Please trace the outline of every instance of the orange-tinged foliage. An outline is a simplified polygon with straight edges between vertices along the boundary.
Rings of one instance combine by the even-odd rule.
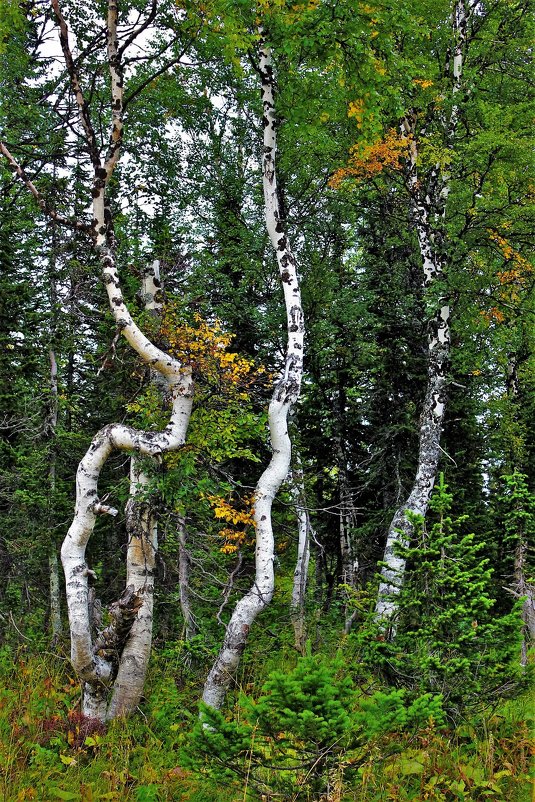
[[[484,310],[480,312],[481,316],[490,324],[491,322],[502,323],[505,319],[505,315],[496,307],[492,307],[489,311]]]
[[[413,79],[413,84],[414,84],[424,89],[431,87],[434,83],[432,80],[428,79],[423,79],[415,78],[417,79]]]
[[[401,159],[406,155],[410,140],[391,128],[384,138],[370,145],[356,145],[351,148],[348,164],[336,171],[329,181],[329,186],[334,189],[338,189],[343,182],[348,179],[359,181],[376,176],[385,169],[398,170],[402,167]]]
[[[230,525],[220,530],[219,534],[224,539],[224,543],[220,549],[221,553],[230,554],[237,552],[240,547],[249,540],[250,528],[255,526],[254,515],[254,493],[240,498],[241,509],[237,509],[231,502],[218,495],[206,495],[205,497],[212,508],[216,518]],[[239,526],[244,528],[234,528]]]
[[[493,229],[488,229],[489,238],[497,247],[507,266],[506,269],[500,269],[495,273],[499,283],[499,298],[511,306],[520,301],[520,293],[525,286],[528,276],[533,273],[533,265],[514,248],[508,239]],[[481,311],[481,315],[488,322],[503,323],[506,318],[504,313],[495,306],[488,310]],[[506,221],[502,228],[510,228]]]
[[[194,315],[193,324],[186,322],[180,317],[179,309],[172,305],[165,306],[159,335],[166,341],[166,350],[184,365],[190,367],[196,376],[211,384],[217,383],[219,391],[245,401],[248,397],[247,389],[261,378],[265,378],[265,368],[255,367],[252,361],[234,352],[227,351],[235,335],[222,330],[221,323],[217,319],[209,323],[198,314]]]

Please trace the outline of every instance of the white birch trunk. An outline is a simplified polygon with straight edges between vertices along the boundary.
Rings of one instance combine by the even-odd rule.
[[[428,353],[427,386],[420,421],[417,471],[411,492],[405,503],[396,510],[388,531],[375,615],[393,637],[396,629],[394,619],[398,606],[397,597],[402,587],[406,560],[395,551],[398,544],[409,545],[414,529],[407,517],[407,511],[425,517],[437,474],[440,455],[440,442],[446,408],[447,370],[450,351],[450,305],[443,301],[428,327]],[[422,191],[418,174],[418,147],[416,137],[416,119],[405,118],[401,131],[407,138],[409,147],[408,162],[408,183],[411,200],[413,220],[417,235],[424,273],[424,290],[426,294],[445,276],[447,258],[444,252],[444,218],[449,189],[449,177],[438,165],[432,173],[426,190]],[[452,97],[454,101],[450,117],[446,125],[446,145],[452,145],[460,111],[454,98],[461,89],[464,51],[466,44],[467,11],[464,0],[456,0],[453,11],[452,24],[454,38],[452,71],[453,75]]]
[[[61,552],[65,576],[71,638],[71,657],[73,665],[84,684],[82,709],[84,714],[103,720],[107,717],[107,696],[117,668],[113,654],[121,651],[131,629],[141,601],[139,565],[147,591],[150,584],[145,562],[153,559],[151,536],[130,560],[130,574],[132,582],[114,608],[114,623],[93,642],[88,599],[88,575],[92,573],[86,564],[85,551],[98,513],[117,514],[115,510],[101,503],[98,498],[98,480],[105,462],[114,450],[130,451],[140,455],[154,457],[181,447],[184,443],[192,406],[192,385],[191,372],[158,348],[144,335],[132,318],[123,298],[115,258],[115,246],[111,213],[106,202],[106,186],[119,159],[123,129],[123,79],[118,36],[118,8],[115,0],[109,0],[107,20],[107,53],[111,84],[111,109],[112,121],[106,160],[101,162],[97,142],[75,62],[70,50],[67,26],[57,0],[52,0],[52,6],[60,32],[60,40],[73,93],[78,107],[82,131],[94,170],[92,194],[93,218],[91,231],[112,313],[122,334],[144,362],[165,379],[172,402],[170,421],[162,432],[142,432],[121,424],[111,424],[103,428],[94,438],[77,471],[77,493],[74,519],[64,541]],[[113,709],[122,709],[122,703],[115,701]]]
[[[256,617],[271,601],[274,590],[274,540],[271,517],[271,508],[274,497],[288,473],[291,456],[291,444],[288,432],[288,413],[299,397],[303,365],[304,323],[299,284],[295,262],[281,217],[278,198],[275,159],[276,155],[276,115],[274,103],[274,76],[270,49],[262,39],[259,69],[261,75],[264,131],[262,169],[267,231],[276,253],[286,308],[288,340],[283,374],[275,386],[268,412],[270,435],[273,454],[270,462],[258,481],[255,492],[256,549],[255,554],[255,581],[248,593],[238,602],[229,622],[222,648],[207,678],[204,688],[203,701],[212,708],[220,708],[237,670],[250,628]]]
[[[131,713],[140,702],[146,677],[152,642],[154,581],[157,545],[157,524],[151,509],[150,500],[145,498],[138,500],[136,496],[144,494],[151,478],[140,468],[140,460],[131,458],[131,497],[127,505],[126,513],[128,538],[126,587],[132,587],[142,602],[131,628],[125,645],[120,655],[117,675],[113,685],[113,690],[107,713],[109,719]]]
[[[107,714],[110,719],[133,712],[140,702],[147,672],[152,643],[154,587],[154,576],[158,543],[158,529],[150,498],[145,496],[150,483],[150,476],[142,470],[142,460],[132,456],[130,468],[130,497],[126,511],[126,526],[128,541],[126,561],[127,567],[126,587],[133,587],[142,602],[119,659],[119,665]],[[145,310],[157,316],[161,313],[163,302],[159,261],[155,260],[143,270],[142,295]],[[151,379],[155,384],[158,375],[151,371]]]

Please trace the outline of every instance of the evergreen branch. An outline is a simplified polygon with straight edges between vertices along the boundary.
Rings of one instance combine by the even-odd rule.
[[[55,222],[75,230],[82,231],[89,234],[89,226],[79,221],[67,219],[49,207],[45,199],[28,176],[23,168],[12,155],[5,144],[0,141],[0,151],[7,160],[11,168],[21,180],[34,197],[42,211]]]

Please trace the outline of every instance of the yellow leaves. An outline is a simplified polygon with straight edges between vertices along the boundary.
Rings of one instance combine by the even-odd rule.
[[[239,500],[240,509],[231,502],[219,495],[207,494],[203,496],[208,502],[212,508],[216,518],[230,525],[220,530],[219,535],[225,542],[220,549],[221,553],[228,554],[235,553],[242,545],[248,541],[248,533],[247,529],[255,526],[254,515],[254,494],[242,496]],[[239,526],[243,528],[233,528]]]
[[[264,367],[254,368],[253,361],[228,350],[234,335],[222,330],[220,321],[207,322],[200,314],[194,315],[193,324],[183,321],[176,306],[170,305],[165,307],[160,331],[160,335],[166,342],[166,349],[185,366],[190,367],[199,378],[210,384],[217,384],[220,393],[247,400],[248,396],[245,391],[262,376],[266,374]]]
[[[434,85],[433,81],[428,79],[424,79],[416,78],[417,79],[413,79],[413,84],[425,90],[426,89]]]
[[[363,99],[358,99],[349,103],[347,115],[351,118],[355,118],[357,121],[357,125],[360,129],[364,118],[365,108],[365,104]]]
[[[500,285],[500,298],[508,303],[514,304],[520,301],[520,292],[525,285],[528,277],[533,271],[533,265],[514,248],[508,239],[496,231],[488,228],[489,238],[497,247],[501,255],[507,264],[507,269],[501,269],[496,272],[496,276]],[[499,321],[495,314],[493,318],[502,323],[503,317]]]
[[[387,71],[385,67],[384,66],[383,62],[378,59],[374,59],[374,66],[377,73],[382,76],[386,75]]]
[[[490,238],[497,246],[505,260],[513,263],[513,268],[502,275],[509,276],[504,280],[500,280],[502,284],[512,280],[517,280],[524,281],[526,273],[532,272],[533,266],[515,250],[508,240],[497,232],[489,229],[488,231]]]
[[[232,504],[222,497],[217,495],[205,495],[206,498],[210,504],[214,512],[216,518],[221,519],[228,523],[248,525],[254,525],[254,495],[244,496],[240,502],[244,505],[245,509],[241,511],[236,509]]]
[[[329,181],[329,186],[334,189],[338,189],[344,180],[351,179],[359,181],[376,176],[385,169],[398,170],[402,167],[400,160],[406,155],[409,145],[409,138],[403,137],[393,129],[390,129],[384,138],[370,145],[357,145],[351,148],[348,164],[336,171]]]

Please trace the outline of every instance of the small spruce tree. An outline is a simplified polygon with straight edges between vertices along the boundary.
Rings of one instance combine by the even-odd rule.
[[[454,719],[468,707],[488,703],[500,697],[512,694],[523,685],[518,663],[518,654],[521,623],[519,604],[506,614],[498,615],[492,591],[492,569],[487,558],[481,557],[485,547],[473,534],[458,535],[466,516],[453,520],[450,514],[452,499],[442,474],[430,505],[436,521],[428,531],[421,516],[413,516],[415,535],[413,543],[408,547],[399,547],[408,567],[400,598],[396,637],[389,643],[374,619],[370,619],[357,635],[362,662],[379,670],[383,678],[396,687],[404,687],[416,694],[429,693],[442,695],[445,711]]]

